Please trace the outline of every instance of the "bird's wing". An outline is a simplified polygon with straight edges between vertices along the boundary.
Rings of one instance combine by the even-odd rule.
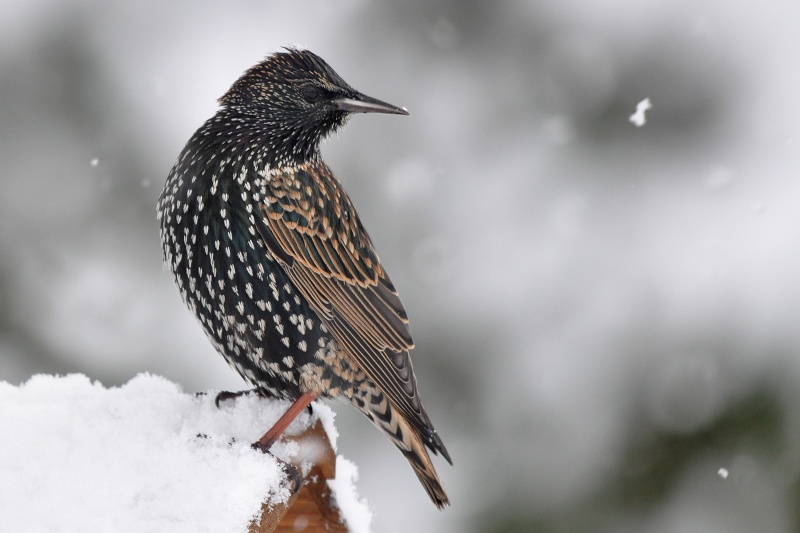
[[[408,352],[413,346],[406,313],[395,288],[382,266],[371,242],[346,194],[326,165],[316,164],[270,174],[266,186],[266,197],[262,205],[263,217],[258,225],[261,236],[270,251],[287,271],[294,284],[333,334],[337,342],[399,410],[403,412],[411,423],[427,431],[431,428],[417,395],[416,382]]]

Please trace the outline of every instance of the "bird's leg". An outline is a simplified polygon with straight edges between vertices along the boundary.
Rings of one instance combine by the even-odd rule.
[[[316,396],[304,392],[289,408],[281,417],[253,446],[266,454],[272,446],[291,423],[312,401],[316,399]]]
[[[217,394],[215,398],[215,404],[218,409],[222,401],[239,398],[244,395],[256,394],[263,398],[268,396],[266,392],[261,389],[256,388],[248,390],[234,392],[226,391],[222,391]]]

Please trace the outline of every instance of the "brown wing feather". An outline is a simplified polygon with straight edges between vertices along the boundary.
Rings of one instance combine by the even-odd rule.
[[[415,380],[408,352],[413,346],[407,316],[394,286],[380,263],[371,241],[361,225],[351,202],[326,165],[317,164],[271,175],[267,185],[267,197],[263,206],[264,220],[258,227],[263,239],[274,256],[282,262],[294,284],[324,321],[342,348],[412,423],[423,431],[430,431],[430,424],[418,399]]]

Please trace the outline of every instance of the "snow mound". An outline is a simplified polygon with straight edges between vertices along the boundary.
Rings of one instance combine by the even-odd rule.
[[[106,531],[123,532],[246,532],[250,521],[256,517],[266,496],[274,503],[285,501],[289,495],[284,476],[275,458],[256,451],[249,446],[285,412],[288,402],[246,396],[214,406],[215,392],[199,396],[183,393],[178,386],[161,377],[143,374],[119,388],[106,388],[82,375],[57,376],[37,375],[19,387],[0,381],[0,531],[17,532]],[[320,417],[334,447],[336,436],[331,409],[315,402],[313,416],[303,412],[286,432],[300,433]],[[361,531],[369,530],[369,511],[363,503],[342,511],[348,523],[362,524]],[[340,501],[357,502],[352,483],[331,484],[353,493],[335,494]],[[278,443],[272,449],[279,458],[290,452]],[[348,468],[343,477],[356,477]]]

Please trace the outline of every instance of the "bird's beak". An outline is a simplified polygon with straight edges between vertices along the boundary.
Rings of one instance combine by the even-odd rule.
[[[380,113],[402,115],[411,115],[405,108],[401,108],[359,93],[351,98],[340,98],[332,100],[334,105],[338,110],[354,113]]]

